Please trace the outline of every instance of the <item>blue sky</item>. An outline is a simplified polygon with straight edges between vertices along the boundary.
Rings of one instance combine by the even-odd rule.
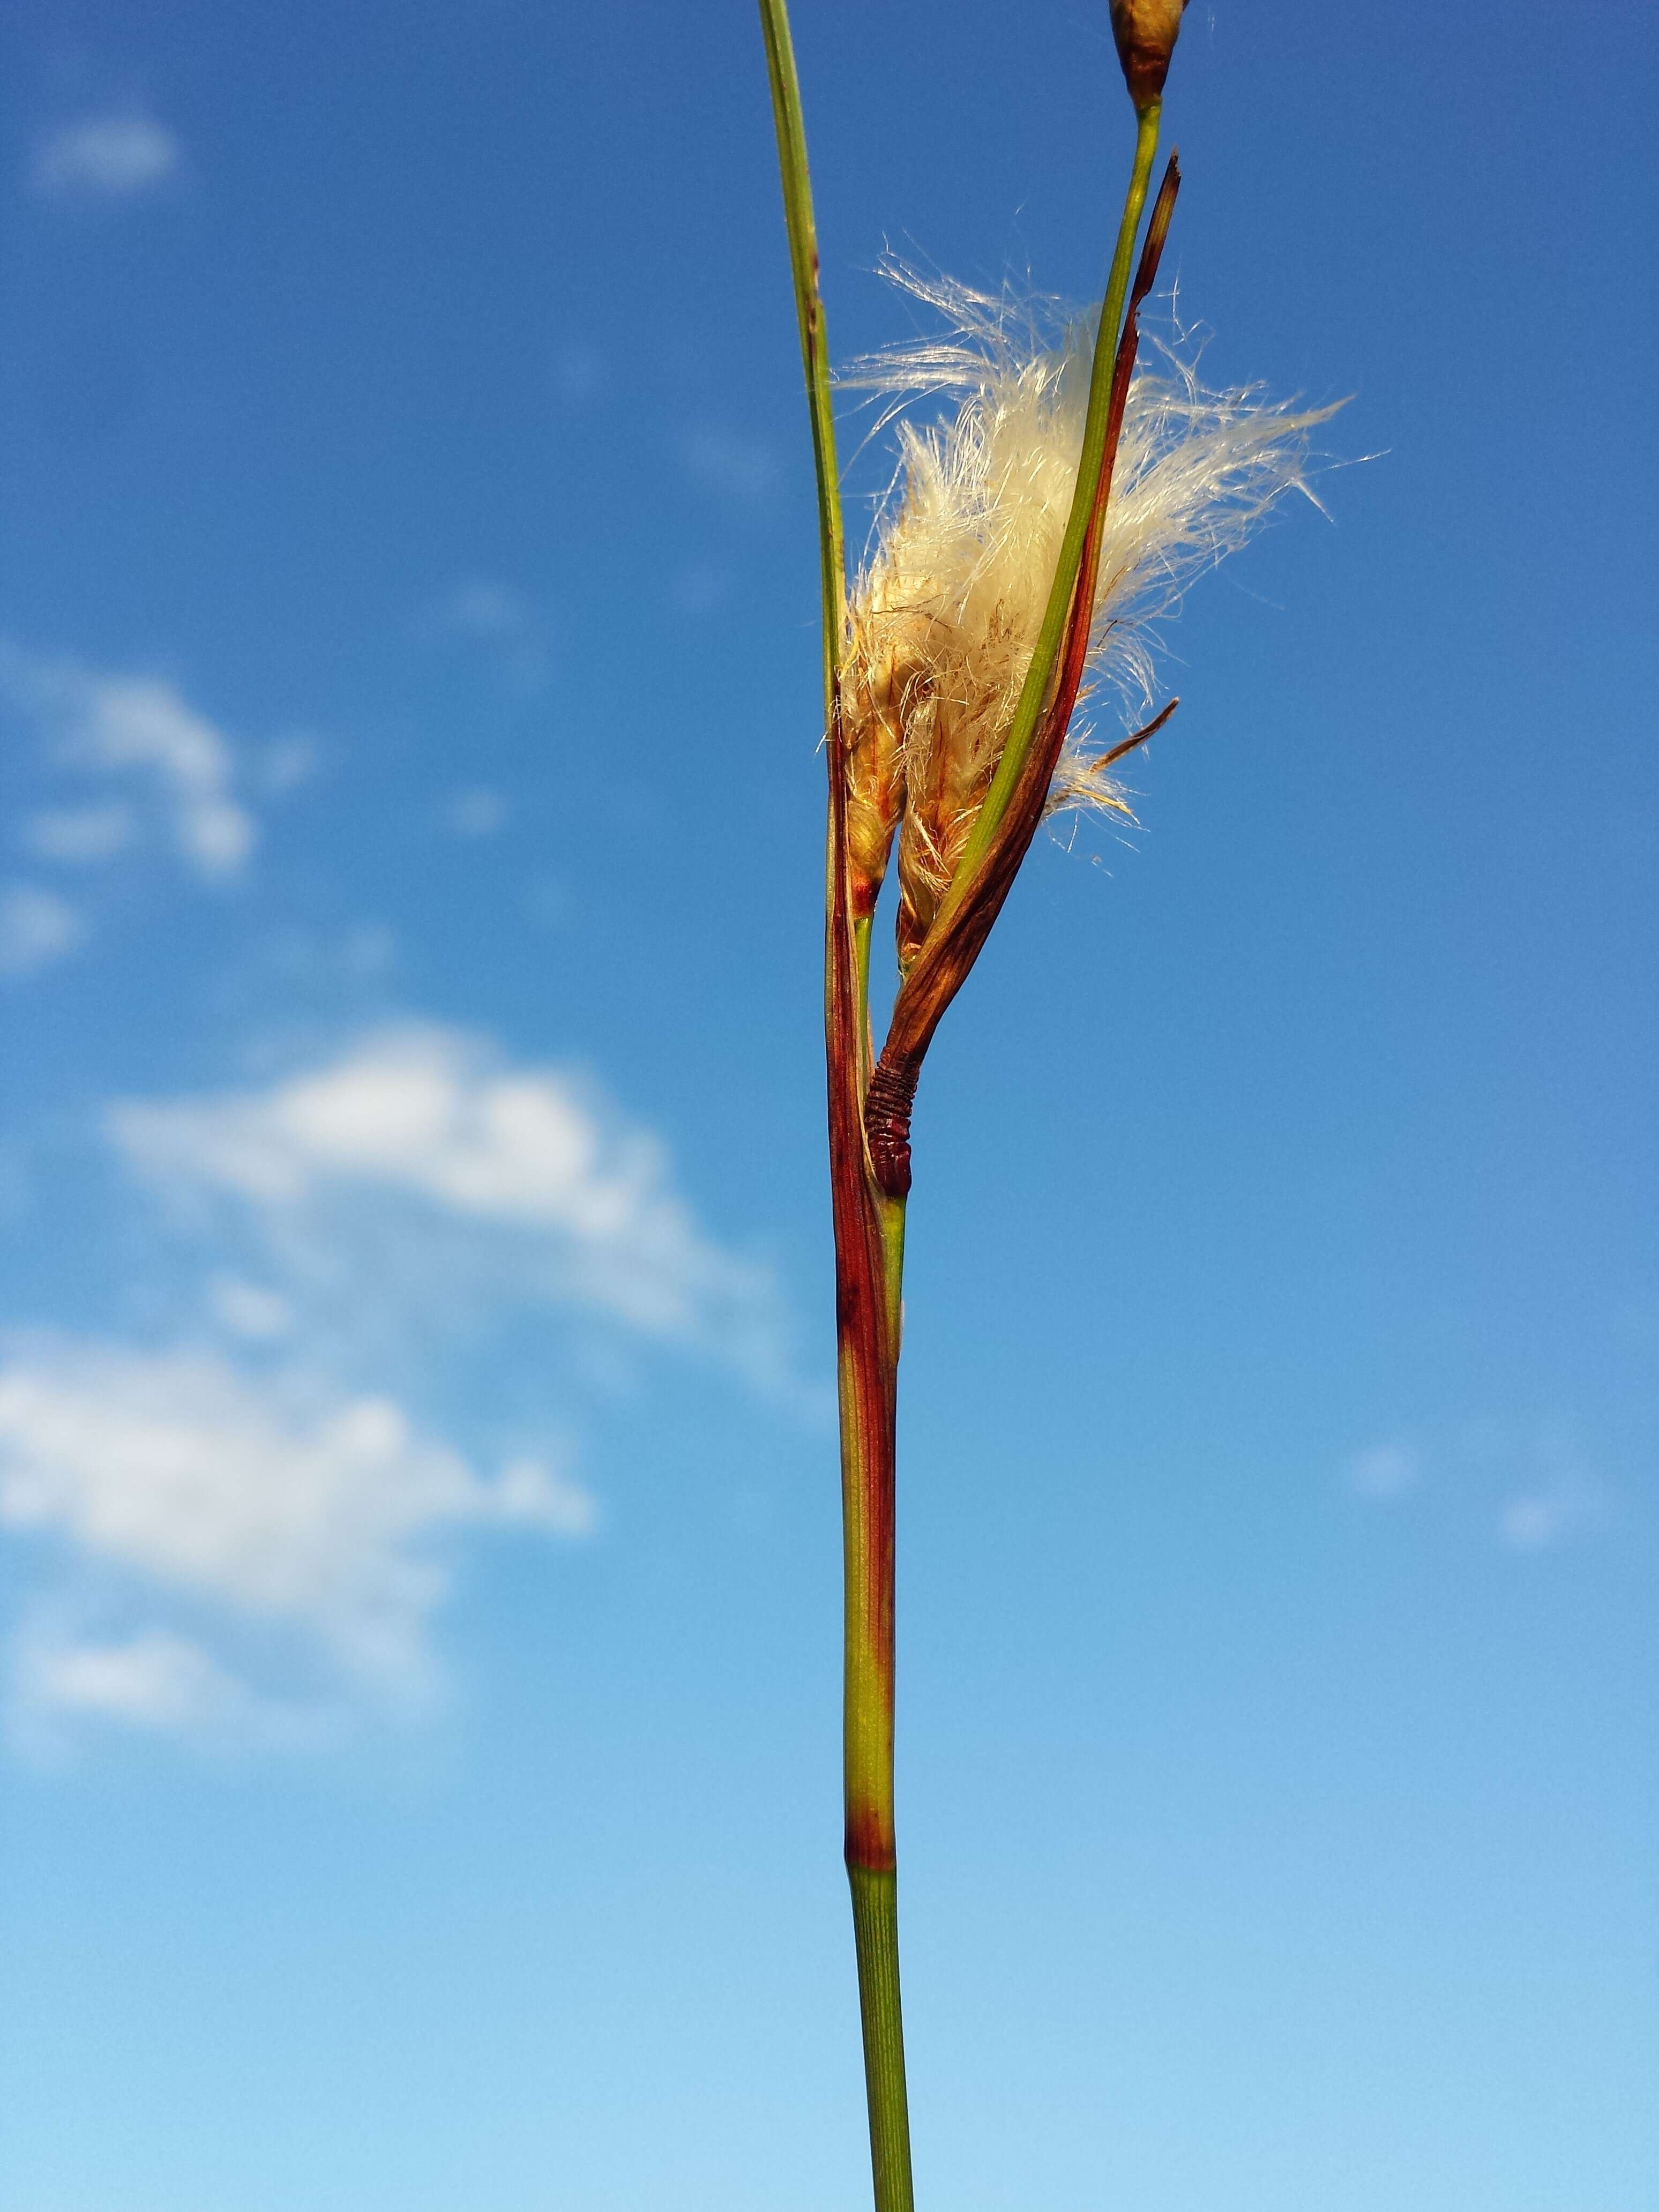
[[[0,1571],[4,1576],[4,2201],[17,2212],[828,2211],[867,2186],[838,1810],[838,1571],[817,995],[822,811],[810,473],[758,33],[749,9],[22,4],[3,31],[0,543]],[[987,2212],[1639,2212],[1654,2191],[1656,1382],[1652,416],[1655,37],[1645,11],[1524,5],[1338,10],[1294,1],[1190,8],[1169,106],[1187,177],[1166,269],[1212,380],[1349,402],[1317,489],[1191,594],[1160,662],[1182,709],[1133,775],[1140,832],[1038,849],[928,1066],[918,1111],[901,1453],[900,1835],[916,2151],[923,2203]],[[1103,7],[799,3],[796,24],[836,354],[914,336],[918,313],[875,273],[890,246],[980,284],[1097,290],[1129,141]],[[855,517],[884,480],[879,443],[848,464]]]

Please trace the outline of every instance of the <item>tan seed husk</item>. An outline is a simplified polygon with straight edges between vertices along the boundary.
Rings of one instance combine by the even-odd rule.
[[[1142,112],[1161,98],[1187,0],[1109,0],[1112,27],[1126,82],[1137,112]]]

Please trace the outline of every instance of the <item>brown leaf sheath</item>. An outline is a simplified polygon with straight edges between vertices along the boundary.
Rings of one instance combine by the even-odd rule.
[[[878,1187],[890,1199],[908,1194],[911,1179],[909,1129],[915,1092],[923,1060],[943,1015],[974,966],[1023,861],[1042,813],[1086,664],[1094,607],[1101,532],[1138,346],[1138,312],[1155,279],[1180,183],[1177,158],[1171,155],[1155,202],[1115,355],[1107,433],[1087,537],[1062,644],[1054,692],[1025,760],[993,846],[959,898],[947,902],[897,994],[885,1043],[868,1088],[865,1116],[870,1158]]]

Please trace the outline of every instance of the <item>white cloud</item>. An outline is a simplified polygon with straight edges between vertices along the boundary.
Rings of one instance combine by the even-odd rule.
[[[266,1671],[309,1680],[312,1717],[332,1705],[419,1709],[435,1686],[427,1629],[452,1583],[449,1552],[458,1531],[514,1528],[568,1539],[592,1528],[592,1501],[568,1476],[541,1458],[520,1456],[486,1478],[443,1441],[421,1434],[405,1410],[384,1395],[342,1395],[295,1373],[256,1377],[203,1352],[140,1352],[97,1342],[36,1341],[16,1346],[0,1368],[0,1527],[57,1546],[73,1590],[77,1575],[105,1611],[140,1617],[137,1628],[26,1636],[17,1692],[30,1711],[100,1716],[152,1727],[247,1734],[257,1716],[308,1708],[246,1681],[229,1656],[255,1631]]]
[[[447,807],[445,819],[449,829],[458,836],[476,838],[494,835],[504,826],[507,813],[507,802],[501,792],[487,787],[474,787],[453,793]]]
[[[291,1302],[279,1291],[234,1275],[220,1274],[212,1278],[208,1286],[210,1308],[216,1320],[234,1336],[252,1342],[270,1342],[289,1335],[294,1328],[295,1316]]]
[[[228,1723],[242,1734],[252,1704],[245,1689],[196,1642],[167,1631],[151,1631],[115,1640],[78,1640],[70,1636],[54,1636],[33,1623],[16,1651],[19,1701],[33,1726],[47,1713],[70,1719],[101,1718],[152,1731],[224,1732]]]
[[[0,889],[0,976],[28,974],[76,950],[86,936],[86,925],[76,909],[55,893],[21,884]]]
[[[228,744],[216,728],[190,708],[171,684],[142,678],[94,678],[83,690],[77,739],[91,765],[112,770],[137,769],[153,772],[167,792],[175,839],[182,854],[202,872],[212,876],[234,872],[245,861],[256,835],[252,818],[230,794],[234,761]]]
[[[1608,1516],[1608,1499],[1601,1485],[1581,1468],[1565,1465],[1542,1483],[1505,1501],[1498,1514],[1498,1530],[1504,1543],[1521,1552],[1540,1552],[1592,1533],[1604,1526]]]
[[[365,1034],[331,1055],[240,1091],[112,1106],[107,1128],[123,1161],[166,1200],[186,1252],[169,1347],[57,1338],[0,1339],[0,1529],[28,1593],[11,1650],[11,1725],[18,1746],[54,1755],[94,1728],[260,1749],[332,1745],[368,1717],[420,1718],[445,1683],[433,1632],[463,1545],[489,1531],[573,1540],[593,1529],[596,1509],[532,1411],[526,1427],[492,1385],[489,1403],[514,1426],[453,1438],[424,1417],[437,1347],[447,1364],[471,1338],[543,1321],[556,1299],[580,1320],[568,1347],[579,1368],[647,1340],[673,1341],[727,1360],[767,1388],[790,1389],[770,1277],[711,1239],[678,1190],[662,1148],[583,1081],[555,1068],[512,1066],[483,1039],[449,1029],[411,1024]],[[150,1314],[167,1277],[149,1267]]]
[[[35,189],[50,198],[128,200],[155,189],[180,171],[183,153],[176,136],[155,118],[140,112],[88,117],[63,126],[48,136],[37,149],[33,172]]]
[[[118,802],[106,805],[40,811],[29,817],[24,826],[25,837],[31,848],[43,859],[70,864],[94,863],[107,860],[131,843],[137,830],[131,807]]]
[[[1437,1486],[1484,1492],[1499,1540],[1512,1550],[1535,1553],[1597,1531],[1610,1519],[1613,1500],[1607,1486],[1591,1469],[1570,1428],[1482,1416],[1429,1436],[1422,1445],[1384,1443],[1352,1455],[1344,1470],[1345,1485],[1352,1493],[1374,1502],[1390,1503],[1417,1489],[1431,1476]]]
[[[362,1273],[375,1297],[396,1298],[423,1267],[448,1274],[466,1262],[531,1296],[554,1295],[647,1334],[714,1348],[757,1374],[777,1374],[775,1297],[767,1273],[710,1241],[675,1188],[661,1144],[621,1117],[592,1087],[560,1069],[507,1066],[484,1041],[451,1028],[409,1025],[369,1033],[332,1059],[260,1089],[180,1101],[118,1103],[108,1113],[110,1135],[132,1167],[176,1197],[229,1197],[250,1210],[275,1251],[294,1262],[323,1241],[349,1273],[355,1241]],[[386,1252],[400,1219],[406,1227],[396,1268],[388,1269]]]
[[[492,640],[516,639],[534,625],[532,611],[524,596],[511,586],[491,580],[477,579],[458,586],[442,605],[441,617],[445,627],[459,635]]]
[[[547,622],[531,600],[513,586],[488,578],[475,578],[459,585],[441,601],[435,612],[440,632],[487,649],[509,688],[522,694],[532,693],[546,684],[552,666]]]
[[[1536,1496],[1513,1499],[1505,1505],[1499,1516],[1499,1529],[1504,1541],[1513,1548],[1529,1551],[1547,1548],[1556,1543],[1565,1531],[1560,1501]]]
[[[1380,1502],[1396,1498],[1417,1486],[1419,1477],[1419,1462],[1417,1452],[1397,1443],[1379,1444],[1353,1455],[1346,1468],[1346,1486],[1357,1495]]]
[[[323,750],[318,740],[308,733],[298,732],[264,745],[252,763],[253,776],[263,792],[280,798],[312,781],[319,772]]]
[[[0,649],[0,690],[46,732],[61,763],[86,773],[135,776],[147,781],[169,838],[185,861],[205,878],[223,878],[241,868],[256,839],[256,824],[234,793],[237,762],[230,743],[218,728],[189,705],[171,683],[150,677],[98,673],[68,661],[48,661],[9,646]],[[61,844],[68,816],[58,815],[55,832]],[[84,842],[87,816],[78,817]]]

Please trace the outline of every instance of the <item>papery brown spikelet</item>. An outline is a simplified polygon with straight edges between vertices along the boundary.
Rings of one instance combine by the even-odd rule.
[[[969,652],[964,641],[933,640],[935,666],[904,724],[904,747],[908,795],[898,851],[900,896],[896,923],[900,973],[908,973],[957,869],[1000,757],[1017,690],[1010,680],[1019,667],[1022,645],[1005,611],[996,609]]]
[[[872,915],[887,868],[892,842],[905,802],[904,724],[917,684],[926,680],[907,644],[904,624],[866,611],[855,617],[843,668],[841,699],[847,799],[846,829],[850,915],[855,921]]]

